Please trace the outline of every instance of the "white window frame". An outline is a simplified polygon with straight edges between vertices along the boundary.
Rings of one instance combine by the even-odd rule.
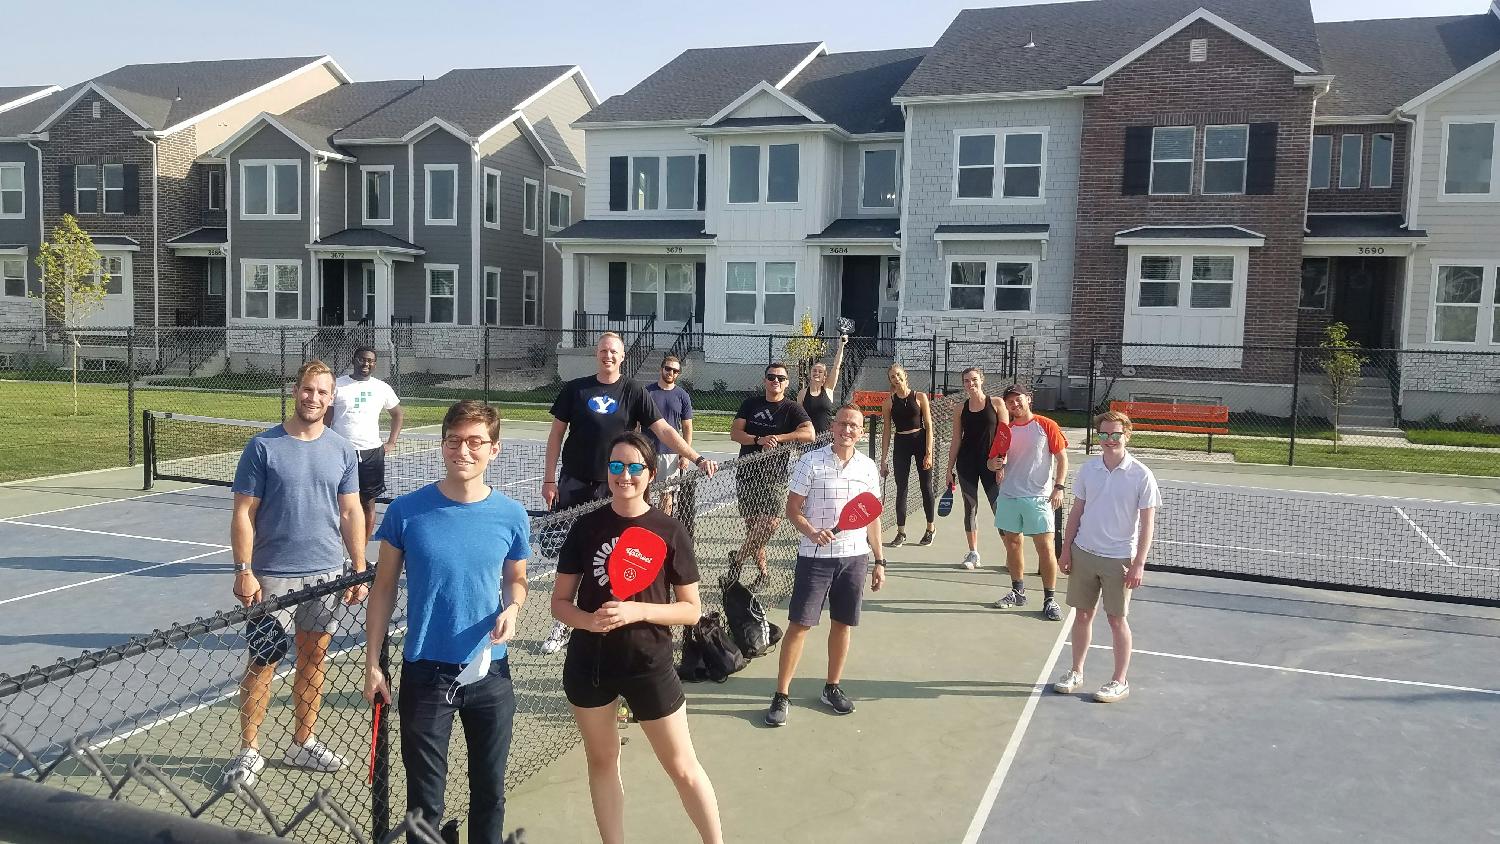
[[[1363,163],[1364,135],[1359,133],[1347,133],[1339,135],[1339,160],[1338,189],[1343,190],[1355,190],[1360,189],[1363,183]],[[1346,141],[1351,138],[1355,139],[1359,142],[1355,157],[1355,163],[1354,184],[1347,184],[1345,180],[1347,155],[1348,150]]]
[[[0,254],[0,297],[12,299],[27,300],[28,281],[27,277],[28,255],[24,254]],[[18,278],[21,282],[21,294],[13,294],[8,292],[8,283]],[[16,264],[19,268],[20,276],[10,275],[5,268],[10,264]]]
[[[497,230],[501,228],[501,220],[503,216],[503,209],[501,204],[502,192],[502,170],[486,166],[482,170],[481,217],[483,227]],[[493,193],[495,216],[494,220],[489,219],[489,205]]]
[[[692,152],[670,152],[661,154],[661,169],[660,190],[661,210],[673,212],[695,211],[698,207],[699,154]],[[691,160],[693,169],[691,186],[692,200],[688,207],[672,207],[669,198],[670,169],[669,164],[670,160],[675,158],[687,158]]]
[[[427,324],[452,325],[457,325],[459,314],[457,305],[459,288],[461,283],[458,264],[442,264],[432,263],[423,265],[425,320]],[[432,318],[432,302],[434,298],[432,291],[432,276],[434,271],[451,271],[453,275],[454,287],[451,297],[445,296],[436,298],[453,298],[453,317],[451,321],[434,322]]]
[[[424,225],[431,226],[457,226],[459,218],[459,208],[461,204],[458,195],[459,191],[458,164],[423,164],[424,178]],[[452,218],[438,218],[433,216],[432,198],[433,172],[451,172],[453,185]]]
[[[798,318],[797,297],[797,283],[800,276],[799,262],[794,260],[757,261],[758,297],[758,324],[764,326],[785,327],[796,326]],[[789,294],[783,292],[771,293],[767,287],[767,277],[766,266],[773,263],[792,266],[792,292],[793,304],[790,320],[785,323],[769,323],[765,314],[768,295],[784,296]],[[665,283],[665,272],[662,281]]]
[[[361,292],[360,301],[364,310],[356,319],[370,318],[372,323],[375,319],[376,301],[376,271],[373,263],[362,264],[361,277]]]
[[[480,313],[482,325],[499,325],[501,313],[500,306],[500,292],[503,279],[503,274],[500,267],[486,265],[483,269],[481,291],[481,306]],[[489,318],[488,307],[492,301],[494,305],[494,316],[493,320]],[[488,284],[493,276],[495,282],[493,296]]]
[[[1248,275],[1248,247],[1219,247],[1201,246],[1184,248],[1159,247],[1145,247],[1130,250],[1127,266],[1126,305],[1130,314],[1152,316],[1175,315],[1184,317],[1205,316],[1232,316],[1238,314],[1243,318],[1243,304]],[[1192,267],[1195,258],[1230,258],[1233,262],[1232,279],[1228,282],[1202,281],[1198,283],[1231,285],[1229,305],[1223,308],[1192,308]],[[1140,306],[1141,264],[1146,257],[1175,257],[1180,259],[1178,280],[1178,300],[1176,306]]]
[[[303,324],[305,320],[301,318],[305,277],[301,260],[293,259],[277,259],[243,258],[240,261],[240,299],[239,318],[265,324]],[[298,284],[296,293],[298,305],[298,316],[294,318],[280,318],[275,315],[275,302],[277,273],[275,269],[279,266],[292,266],[296,268]],[[248,317],[247,301],[249,292],[249,280],[252,274],[251,267],[263,265],[268,268],[267,317]]]
[[[899,212],[901,201],[902,150],[900,145],[882,144],[858,147],[859,161],[859,175],[857,201],[858,210],[863,213],[884,213]],[[864,205],[866,177],[866,153],[885,152],[890,151],[895,153],[893,180],[895,196],[891,206],[868,206]]]
[[[1043,204],[1047,201],[1046,188],[1050,126],[1020,126],[1009,127],[955,130],[952,147],[953,155],[951,204],[1015,205]],[[959,146],[961,137],[994,136],[994,157],[990,166],[993,171],[990,196],[986,197],[960,197],[959,192],[959,181],[960,167]],[[1006,139],[1011,135],[1033,135],[1041,135],[1041,152],[1039,164],[1006,164],[1005,159]],[[1005,171],[1009,167],[1038,168],[1038,195],[1034,197],[1028,196],[1004,196]],[[984,165],[968,165],[977,168]],[[899,209],[899,188],[898,184],[898,205]]]
[[[541,322],[541,289],[539,272],[532,270],[522,272],[522,324],[526,326],[539,326]],[[532,316],[529,321],[526,316],[528,303],[532,309]]]
[[[239,162],[241,186],[239,193],[239,215],[241,219],[269,221],[282,220],[300,220],[302,216],[302,161],[298,159],[244,159]],[[277,189],[277,166],[291,165],[296,167],[297,201],[297,212],[290,214],[275,213]],[[267,175],[266,186],[267,213],[248,213],[244,205],[249,193],[245,188],[247,167],[265,166]]]
[[[24,162],[2,162],[0,166],[0,172],[12,169],[18,170],[20,175],[20,208],[19,212],[7,213],[0,212],[0,219],[23,219],[26,215],[26,170]],[[0,208],[3,208],[3,196],[0,196]]]
[[[1152,140],[1150,151],[1148,182],[1148,195],[1157,196],[1188,196],[1193,194],[1193,165],[1198,143],[1197,126],[1186,126],[1176,125],[1153,127]],[[1189,158],[1157,159],[1155,152],[1157,134],[1163,130],[1188,131],[1192,134]],[[1155,167],[1157,163],[1170,164],[1180,164],[1184,162],[1188,164],[1189,183],[1185,191],[1177,192],[1157,191],[1155,181]]]
[[[549,186],[546,210],[547,214],[547,224],[549,232],[559,231],[571,225],[572,191],[564,188]],[[566,197],[568,221],[560,225],[553,224],[553,195]]]
[[[1308,186],[1308,190],[1326,190],[1331,189],[1333,182],[1332,174],[1333,140],[1333,135],[1314,135],[1310,143]],[[1314,180],[1316,175],[1315,165],[1316,157],[1313,152],[1319,140],[1326,142],[1328,149],[1326,158],[1327,168],[1323,176],[1324,184],[1316,184]]]
[[[540,202],[541,196],[540,181],[529,178],[523,178],[523,189],[522,193],[523,205],[523,212],[521,216],[522,233],[526,235],[538,235],[541,217]],[[530,215],[532,224],[529,228],[526,224],[528,215]],[[527,196],[528,188],[531,192],[532,198],[528,200]]]
[[[1013,255],[967,255],[958,254],[946,257],[943,291],[943,310],[957,313],[989,316],[1036,313],[1040,263],[1039,256]],[[952,308],[953,265],[957,263],[977,263],[983,265],[985,274],[982,305],[979,309]],[[1026,288],[1029,292],[1027,310],[996,310],[996,304],[999,299],[999,282],[998,267],[1002,264],[1024,264],[1030,267],[1030,283]],[[1014,290],[1016,286],[1006,286]]]
[[[1500,115],[1478,115],[1476,116],[1450,116],[1443,119],[1438,178],[1438,200],[1445,202],[1493,202],[1500,201]],[[1447,172],[1450,129],[1453,124],[1474,124],[1477,123],[1493,123],[1491,162],[1490,189],[1488,193],[1447,193]]]
[[[665,174],[664,157],[659,155],[631,155],[629,159],[629,196],[628,211],[656,211],[665,204]],[[656,201],[653,205],[638,204],[640,193],[635,181],[638,170],[637,163],[649,160],[655,161],[655,168]]]
[[[1387,189],[1392,187],[1394,183],[1395,145],[1395,135],[1391,133],[1374,133],[1371,137],[1371,149],[1369,187],[1373,189]],[[1386,179],[1383,183],[1376,183],[1376,139],[1386,138],[1387,144],[1387,153],[1385,157]]]
[[[225,172],[217,167],[212,167],[206,170],[206,183],[207,195],[205,199],[206,210],[217,211],[225,211]],[[215,190],[215,180],[218,180],[218,191]]]
[[[738,143],[730,145],[729,149],[736,147],[759,147],[757,185],[758,189],[757,200],[753,202],[739,202],[729,200],[732,165],[728,149],[725,154],[725,204],[732,209],[758,208],[773,207],[787,209],[800,208],[806,194],[801,187],[806,168],[802,167],[801,153],[804,143],[800,141],[777,141],[760,143]],[[770,150],[771,146],[796,146],[798,151],[797,200],[769,200],[769,192]]]
[[[360,197],[362,225],[382,225],[389,226],[394,225],[394,165],[360,165]],[[370,173],[382,173],[386,175],[390,195],[387,199],[390,212],[390,217],[382,218],[368,216],[368,178]]]
[[[101,215],[120,216],[126,214],[125,201],[126,186],[125,181],[125,165],[121,164],[106,163],[101,165],[99,171],[99,210]],[[108,174],[112,171],[120,173],[120,186],[116,188],[108,187]],[[110,193],[119,193],[120,211],[109,211]]]
[[[1199,184],[1202,195],[1217,196],[1245,195],[1248,176],[1249,124],[1220,124],[1204,126],[1204,136],[1203,159],[1200,167]],[[1208,135],[1216,130],[1237,130],[1243,130],[1245,141],[1245,151],[1243,156],[1238,158],[1209,158]],[[1241,166],[1241,179],[1237,190],[1227,191],[1209,191],[1207,177],[1208,165],[1211,161],[1216,163],[1221,162],[1239,162]]]
[[[225,296],[228,279],[227,266],[220,258],[206,258],[205,263],[205,295],[210,297],[221,298]],[[216,265],[223,268],[219,279],[220,288],[215,293],[213,279],[213,269]]]
[[[1429,299],[1430,317],[1428,321],[1428,342],[1438,346],[1471,348],[1500,345],[1500,334],[1494,330],[1495,311],[1500,309],[1500,305],[1497,301],[1497,277],[1500,273],[1500,261],[1445,259],[1436,259],[1432,259],[1431,292]],[[1481,269],[1481,283],[1479,300],[1476,304],[1456,303],[1439,303],[1438,296],[1440,291],[1438,280],[1442,269],[1452,267],[1477,267]],[[1477,311],[1476,320],[1475,339],[1471,341],[1455,340],[1441,340],[1437,338],[1438,307],[1451,308],[1472,308]],[[1488,329],[1488,343],[1484,339]]]
[[[74,186],[73,209],[75,216],[98,215],[102,214],[103,207],[102,190],[102,176],[98,164],[74,164],[73,168],[74,172]],[[90,188],[80,187],[79,173],[85,171],[92,171],[94,175],[94,186]],[[85,191],[93,192],[93,210],[86,212],[82,210],[81,195]]]

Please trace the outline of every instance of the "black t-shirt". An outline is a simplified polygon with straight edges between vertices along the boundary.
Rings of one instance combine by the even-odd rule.
[[[772,435],[782,435],[792,433],[802,424],[811,422],[809,415],[802,405],[794,400],[784,399],[778,402],[770,402],[762,396],[747,398],[736,413],[736,418],[745,420],[744,431],[757,438]],[[741,457],[762,451],[760,446],[753,444],[743,444],[739,453]]]
[[[606,468],[611,441],[619,434],[637,427],[646,428],[661,418],[657,407],[643,387],[631,380],[621,378],[612,384],[603,384],[593,375],[566,382],[551,408],[551,413],[556,419],[569,423],[569,430],[561,453],[561,471],[574,478],[596,482],[606,480]]]
[[[561,549],[557,572],[581,576],[575,602],[579,608],[591,613],[615,597],[610,589],[607,562],[616,542],[628,527],[638,526],[651,531],[664,539],[668,551],[660,571],[650,585],[626,600],[668,605],[674,600],[669,586],[697,583],[700,578],[691,538],[682,523],[654,508],[636,519],[618,515],[609,505],[581,516],[575,521]],[[670,627],[640,621],[602,635],[584,630],[574,630],[568,649],[564,670],[592,675],[597,668],[600,677],[621,677],[641,675],[673,667],[673,647]]]

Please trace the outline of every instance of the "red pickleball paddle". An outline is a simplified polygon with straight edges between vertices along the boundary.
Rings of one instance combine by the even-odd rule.
[[[837,526],[832,529],[832,533],[837,534],[845,530],[863,529],[879,518],[883,511],[882,501],[873,493],[867,491],[856,496],[845,505],[840,514]]]
[[[611,591],[616,599],[624,600],[642,591],[653,582],[662,569],[667,550],[663,537],[645,528],[631,525],[621,534],[607,561],[607,570]]]
[[[376,755],[376,750],[378,742],[382,703],[381,699],[377,697],[373,704],[374,710],[372,736],[369,763],[368,784],[372,785],[375,773]]]

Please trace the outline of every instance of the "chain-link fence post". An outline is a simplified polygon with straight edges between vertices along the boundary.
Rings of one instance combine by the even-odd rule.
[[[934,332],[930,339],[929,372],[928,393],[930,395],[937,390],[937,384],[936,380],[937,372],[937,349],[938,337]]]
[[[1301,346],[1293,348],[1293,378],[1289,424],[1288,459],[1288,466],[1295,466],[1295,451],[1298,421],[1298,405],[1299,399]]]
[[[279,374],[280,408],[281,419],[284,423],[287,416],[287,365],[286,361],[287,329],[283,326],[279,331]]]
[[[1093,341],[1091,345],[1088,373],[1087,403],[1085,410],[1085,455],[1092,454],[1092,420],[1095,408],[1096,371],[1098,357],[1098,341]]]
[[[373,759],[371,782],[371,825],[372,837],[377,840],[383,840],[389,832],[390,816],[390,776],[389,719],[396,714],[389,711],[381,711],[374,734]],[[378,664],[384,676],[390,679],[390,638],[388,634],[383,640],[378,659]]]
[[[136,380],[134,334],[134,326],[126,328],[127,410],[127,457],[128,461],[127,465],[132,466],[136,465],[136,433],[135,392]]]
[[[490,326],[481,327],[482,335],[482,401],[486,404],[490,404],[490,394],[491,380],[490,363],[491,353]]]

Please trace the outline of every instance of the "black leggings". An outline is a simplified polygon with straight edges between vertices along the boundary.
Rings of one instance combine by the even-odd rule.
[[[979,509],[978,498],[978,488],[982,484],[993,515],[996,509],[998,486],[993,472],[987,470],[984,463],[972,464],[960,461],[955,473],[963,502],[964,528],[967,533],[976,530],[976,517]]]
[[[923,508],[927,523],[934,523],[935,500],[933,488],[933,473],[931,469],[922,469],[922,462],[927,454],[927,437],[925,429],[911,433],[894,435],[894,451],[896,502],[896,519],[898,528],[904,526],[907,514],[907,494],[910,472],[914,460],[916,464]]]

